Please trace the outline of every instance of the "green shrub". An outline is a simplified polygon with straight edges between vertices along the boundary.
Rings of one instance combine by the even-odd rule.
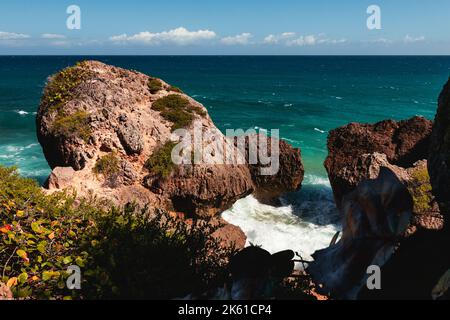
[[[211,235],[217,229],[207,222],[193,221],[191,225],[174,218],[161,210],[138,209],[133,205],[127,205],[123,209],[111,208],[95,199],[77,199],[70,193],[44,194],[34,180],[21,178],[15,169],[0,167],[0,280],[11,288],[15,298],[34,299],[147,299],[151,298],[160,299],[181,297],[192,292],[200,292],[223,281],[227,274],[225,265],[233,250],[224,250]],[[64,285],[68,277],[67,268],[70,264],[80,266],[82,279],[81,290],[70,290]]]
[[[51,78],[45,89],[43,96],[43,104],[53,110],[59,110],[68,101],[74,98],[74,89],[83,82],[93,77],[94,73],[85,67],[84,62],[78,62],[75,66],[67,68],[59,72]]]
[[[173,123],[172,130],[186,127],[190,125],[194,119],[196,114],[201,116],[205,116],[206,114],[202,109],[196,106],[192,106],[187,99],[177,94],[172,94],[159,99],[153,103],[152,108],[157,111],[161,111],[161,116],[167,120]]]
[[[168,141],[163,145],[155,150],[148,160],[145,162],[145,167],[154,174],[158,175],[165,178],[169,176],[175,167],[171,157],[171,153],[173,149],[176,145],[176,142]]]
[[[61,113],[57,116],[51,127],[53,133],[59,136],[70,138],[76,137],[80,138],[86,142],[90,139],[91,135],[91,128],[89,122],[89,114],[84,111],[78,111],[74,113],[69,115]]]
[[[174,86],[170,86],[168,90],[169,91],[179,93],[183,93],[183,91],[179,88]]]
[[[162,84],[160,80],[153,78],[149,78],[148,82],[148,86],[150,93],[154,94],[161,90],[162,88]]]
[[[107,178],[119,173],[120,169],[120,161],[116,154],[117,153],[112,152],[98,159],[93,169],[94,174],[101,174],[105,176]]]

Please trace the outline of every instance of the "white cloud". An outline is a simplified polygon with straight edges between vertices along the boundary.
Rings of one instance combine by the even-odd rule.
[[[263,41],[264,44],[276,44],[283,40],[286,40],[295,37],[296,34],[293,32],[284,32],[284,33],[277,35],[271,34],[265,37]]]
[[[376,39],[368,41],[368,42],[372,43],[385,44],[389,44],[393,43],[393,41],[389,39],[385,38],[379,38],[377,39]]]
[[[263,39],[263,44],[283,44],[287,46],[312,46],[320,44],[342,44],[348,42],[346,38],[336,39],[330,39],[325,37],[327,36],[323,33],[316,35],[302,35],[298,36],[295,32],[285,32],[278,35],[271,34],[267,36]]]
[[[404,41],[406,43],[412,43],[425,41],[425,37],[424,36],[414,37],[413,37],[408,34],[408,35],[405,36]]]
[[[55,34],[45,33],[41,35],[41,38],[46,39],[65,39],[66,37],[66,36],[59,34]]]
[[[287,46],[311,46],[316,45],[318,41],[316,36],[312,35],[308,35],[306,36],[301,36],[295,39],[289,40],[286,43]]]
[[[0,31],[0,40],[18,40],[30,38],[30,36],[25,34],[14,33],[10,32],[6,32]]]
[[[244,45],[248,44],[251,38],[253,37],[252,34],[248,33],[243,33],[238,35],[226,37],[221,39],[221,43],[225,44],[226,45]]]
[[[152,45],[167,44],[185,45],[194,43],[200,41],[215,39],[216,35],[215,31],[206,30],[190,31],[183,27],[177,28],[172,30],[155,33],[147,31],[142,32],[129,36],[127,34],[123,34],[110,37],[109,39],[114,42],[130,42],[147,44]]]

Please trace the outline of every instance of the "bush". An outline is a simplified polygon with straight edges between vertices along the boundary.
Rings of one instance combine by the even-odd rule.
[[[67,193],[44,194],[34,180],[21,178],[15,169],[0,168],[0,261],[1,281],[10,287],[15,298],[34,299],[54,299],[153,298],[170,298],[181,297],[193,291],[202,291],[222,280],[227,274],[225,264],[232,251],[222,249],[211,235],[216,229],[206,222],[194,222],[190,225],[173,218],[163,211],[145,208],[141,210],[131,204],[122,209],[107,208],[106,204],[94,199],[75,199],[74,195]],[[68,290],[65,283],[69,275],[66,270],[69,265],[80,266],[82,279],[81,290]]]
[[[117,153],[112,152],[98,159],[92,171],[96,174],[101,174],[106,178],[110,177],[119,173],[120,167],[120,161],[116,154]]]
[[[167,120],[173,123],[172,130],[186,127],[190,125],[194,119],[196,114],[201,116],[205,116],[206,112],[199,107],[190,105],[189,101],[185,98],[180,95],[176,94],[172,94],[159,99],[153,103],[152,108],[157,111],[161,111],[161,116]]]
[[[68,101],[74,98],[74,89],[83,82],[94,76],[94,73],[85,67],[84,62],[78,62],[75,66],[64,69],[52,77],[47,85],[42,99],[43,105],[54,110],[59,110]]]
[[[154,94],[161,90],[162,88],[162,84],[160,80],[153,78],[149,78],[148,82],[148,86],[150,93]]]
[[[167,178],[175,167],[171,157],[171,153],[173,149],[176,145],[176,142],[168,141],[163,145],[156,149],[150,157],[145,163],[145,167],[154,174],[164,178]]]
[[[91,128],[89,122],[89,114],[84,111],[78,111],[74,113],[69,115],[62,113],[57,116],[54,122],[51,127],[52,132],[57,135],[68,138],[72,138],[77,137],[82,139],[83,141],[88,142],[91,136]]]
[[[183,91],[179,88],[174,86],[170,86],[168,90],[169,91],[179,93],[183,93]]]

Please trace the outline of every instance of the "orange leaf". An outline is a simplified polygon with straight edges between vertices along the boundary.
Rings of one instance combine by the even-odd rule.
[[[10,289],[11,287],[16,285],[17,283],[17,279],[18,281],[17,277],[13,277],[9,279],[6,284]]]
[[[12,226],[8,224],[0,228],[0,232],[5,233],[9,232],[9,231],[13,230]]]
[[[52,231],[48,236],[48,237],[50,240],[54,239],[55,235],[54,231],[53,233]]]
[[[24,260],[24,261],[29,262],[29,259],[27,255],[27,252],[23,250],[19,249],[20,250],[17,250],[16,254]]]

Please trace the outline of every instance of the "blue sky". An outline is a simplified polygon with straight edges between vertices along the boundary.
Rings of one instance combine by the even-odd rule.
[[[45,0],[35,1],[16,0],[0,2],[0,54],[225,54],[450,54],[450,0],[338,0],[291,1],[241,0],[150,1],[136,0],[121,1],[85,0]],[[381,30],[369,30],[365,22],[369,16],[366,12],[368,5],[378,5],[381,10]],[[65,24],[69,15],[65,12],[69,5],[77,5],[81,10],[81,30],[69,30]]]

